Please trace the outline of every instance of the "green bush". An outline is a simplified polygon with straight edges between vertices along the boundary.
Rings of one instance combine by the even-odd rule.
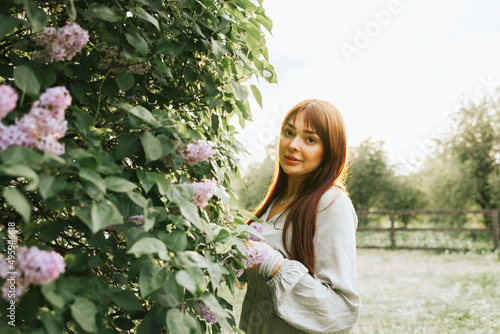
[[[232,288],[236,277],[233,269],[242,267],[235,257],[241,256],[244,246],[239,238],[248,227],[244,223],[249,212],[234,213],[228,209],[236,200],[229,176],[239,174],[236,162],[237,154],[245,149],[234,138],[237,129],[229,121],[235,115],[242,126],[251,118],[248,97],[250,89],[258,103],[263,103],[255,85],[245,86],[246,79],[259,76],[270,82],[276,82],[275,70],[269,63],[262,27],[270,31],[273,25],[261,5],[248,0],[229,1],[193,0],[170,1],[148,0],[126,1],[36,1],[6,0],[0,8],[0,83],[15,87],[19,95],[16,109],[6,115],[0,130],[12,129],[49,87],[66,87],[73,100],[64,115],[68,131],[53,136],[64,146],[64,153],[40,149],[41,144],[9,147],[0,152],[0,179],[3,195],[0,200],[0,246],[5,252],[14,245],[56,252],[64,257],[65,271],[56,279],[41,285],[32,284],[16,303],[15,321],[5,311],[12,300],[0,300],[0,326],[2,333],[113,333],[184,333],[217,332],[235,326],[230,304],[217,293],[222,285]],[[61,29],[69,20],[88,31],[89,38],[82,50],[61,60],[47,58],[49,52],[41,37],[49,26]],[[197,163],[187,164],[185,151],[198,142],[214,146],[215,154]],[[195,196],[195,183],[206,185],[204,193],[210,195],[215,181],[215,194],[204,207]],[[205,306],[217,316],[216,324],[207,314]],[[12,225],[19,234],[12,238],[9,229]]]

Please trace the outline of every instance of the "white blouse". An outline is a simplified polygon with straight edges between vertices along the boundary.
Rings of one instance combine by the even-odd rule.
[[[300,262],[288,259],[282,241],[282,231],[288,210],[267,220],[272,204],[260,218],[263,225],[263,241],[283,254],[285,261],[279,270],[271,280],[257,273],[247,271],[248,287],[242,307],[240,326],[248,334],[340,333],[350,333],[359,319],[360,299],[356,287],[356,254],[355,233],[357,226],[357,217],[349,197],[337,187],[333,187],[321,197],[314,240],[316,260],[315,277],[311,276],[305,266]]]

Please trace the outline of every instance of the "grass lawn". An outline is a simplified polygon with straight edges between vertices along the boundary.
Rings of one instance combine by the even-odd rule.
[[[497,253],[437,253],[422,251],[396,251],[365,249],[358,249],[358,287],[362,300],[362,315],[355,334],[408,333],[444,334],[453,333],[476,334],[483,333],[493,334],[500,333],[500,261]],[[237,292],[236,298],[227,297],[234,306],[234,317],[238,319],[244,292]]]

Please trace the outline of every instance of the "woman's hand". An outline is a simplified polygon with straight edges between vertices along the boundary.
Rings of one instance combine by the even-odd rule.
[[[243,240],[247,248],[259,248],[263,250],[263,251],[267,250],[268,254],[271,254],[274,250],[273,248],[264,242],[248,240],[249,241]],[[284,260],[280,259],[276,264],[271,272],[271,277],[273,277],[275,273],[279,270]],[[261,264],[260,263],[248,268],[245,269],[251,271],[258,273]]]

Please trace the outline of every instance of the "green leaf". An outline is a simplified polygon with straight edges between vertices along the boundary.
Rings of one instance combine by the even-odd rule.
[[[47,312],[43,312],[41,316],[41,320],[46,331],[50,334],[59,334],[63,332],[64,319],[62,315],[58,313],[53,314],[49,311]]]
[[[150,260],[142,265],[139,276],[139,280],[140,294],[143,299],[150,295],[153,292],[161,287],[167,280],[168,272],[163,268],[161,268],[156,265]]]
[[[262,96],[260,92],[256,86],[255,85],[251,85],[250,87],[254,97],[258,103],[261,108],[263,108],[262,100]]]
[[[248,95],[248,92],[246,88],[233,79],[232,81],[231,79],[231,85],[235,91],[237,96],[238,101],[242,101],[246,99]]]
[[[248,47],[252,50],[258,50],[264,47],[266,42],[264,35],[263,34],[260,38],[256,38],[252,35],[250,33],[247,37],[247,43]]]
[[[187,247],[188,245],[188,241],[187,236],[185,231],[179,230],[173,230],[173,231],[169,233],[166,237],[167,248],[175,252],[180,252],[184,251]]]
[[[255,12],[256,16],[256,20],[264,26],[270,33],[272,32],[273,24],[272,20],[266,15],[265,16],[265,11],[263,7],[259,7]]]
[[[6,36],[12,32],[16,26],[23,22],[19,19],[12,17],[10,17],[0,16],[0,40],[1,40]]]
[[[24,165],[5,165],[0,168],[0,174],[4,174],[13,177],[22,177],[26,179],[29,183],[28,188],[30,190],[36,190],[39,185],[39,178],[38,174],[29,167]]]
[[[42,284],[41,291],[44,297],[54,308],[61,309],[65,306],[66,301],[64,297],[56,292],[56,281],[52,281],[43,285]]]
[[[136,106],[131,108],[131,106],[126,104],[119,104],[118,106],[127,111],[127,112],[151,125],[155,126],[159,126],[161,125],[155,118],[151,112],[145,108],[141,106]]]
[[[188,201],[188,202],[192,200],[194,196],[194,187],[190,185],[186,184],[187,185],[181,184],[176,184],[169,187],[166,193],[166,195],[169,201],[177,203]]]
[[[92,170],[87,169],[83,168],[84,169],[80,169],[79,174],[80,177],[84,180],[88,181],[97,187],[101,192],[106,193],[106,189],[104,180],[102,179],[98,173]]]
[[[134,293],[133,291],[129,290],[121,290],[113,295],[112,299],[114,303],[124,310],[129,312],[140,311],[144,310],[143,306],[141,305],[140,301]]]
[[[73,0],[65,0],[66,10],[67,13],[71,21],[75,21],[76,20],[77,12]]]
[[[197,267],[190,267],[188,268],[177,272],[175,277],[178,284],[184,287],[195,296],[202,294],[206,290],[207,286],[203,271]]]
[[[164,243],[160,240],[156,238],[148,237],[140,239],[131,246],[127,253],[132,254],[158,254],[159,258],[164,259],[162,260],[168,261],[170,258],[167,253],[167,249]]]
[[[40,179],[40,188],[39,190],[40,194],[44,200],[46,200],[56,194],[52,187],[54,183],[55,180],[55,176],[48,174],[41,174],[39,175]]]
[[[162,333],[166,325],[166,314],[167,310],[164,308],[154,308],[147,313],[137,329],[137,334],[145,334]]]
[[[183,311],[173,308],[168,311],[166,319],[167,327],[170,333],[174,333],[193,334],[201,333],[201,329],[199,327],[198,321],[190,315],[182,312]]]
[[[224,57],[224,53],[226,52],[224,45],[219,41],[212,38],[211,41],[212,45],[212,49],[217,59],[222,59],[220,58]]]
[[[123,219],[115,205],[109,201],[105,202],[93,202],[91,208],[91,221],[92,225],[88,227],[95,233],[109,225],[118,225],[123,224]]]
[[[237,212],[241,215],[255,221],[260,223],[260,221],[258,217],[257,217],[251,212],[245,209],[241,209]]]
[[[20,65],[14,69],[14,81],[15,85],[25,93],[36,95],[40,92],[40,84],[37,77],[32,69],[25,65]]]
[[[168,182],[163,175],[160,174],[155,172],[146,172],[145,174],[147,179],[157,185],[158,189],[158,190],[162,195],[166,196],[166,194],[170,186]]]
[[[119,89],[125,92],[132,88],[133,87],[135,82],[132,74],[125,72],[123,72],[116,75],[115,79]]]
[[[179,205],[181,212],[183,216],[201,230],[201,220],[198,213],[198,207],[192,203],[188,201],[184,201],[179,203]]]
[[[113,176],[110,176],[104,179],[105,187],[110,190],[116,192],[129,192],[137,188],[137,185],[134,183],[122,178]]]
[[[103,4],[96,3],[92,3],[88,9],[85,15],[90,18],[97,18],[105,21],[112,22],[118,22],[120,19],[119,13],[116,11],[108,7]]]
[[[24,2],[27,16],[28,20],[33,27],[35,32],[37,32],[41,30],[41,29],[45,27],[49,19],[49,17],[44,11],[44,10],[35,5],[32,1],[26,0]]]
[[[156,221],[155,220],[155,211],[153,205],[153,203],[151,199],[149,199],[144,203],[143,207],[144,211],[144,231],[149,231],[153,228]]]
[[[216,262],[212,262],[207,253],[206,255],[207,268],[210,276],[210,280],[213,290],[215,291],[219,285],[222,274],[228,274],[228,270],[222,265],[221,264]]]
[[[164,306],[170,307],[174,307],[180,304],[184,297],[184,288],[176,283],[174,275],[170,275],[167,281],[160,288],[153,292],[151,296],[154,301]]]
[[[84,331],[93,333],[98,330],[96,323],[96,315],[98,311],[94,303],[88,299],[80,297],[77,297],[74,303],[70,307],[71,313],[74,320],[81,326]]]
[[[240,22],[240,27],[241,27],[247,32],[252,35],[255,39],[259,39],[263,36],[261,36],[261,32],[259,28],[250,22],[245,20]]]
[[[127,192],[127,195],[131,201],[138,205],[138,206],[143,207],[146,205],[146,199],[140,194],[136,192]]]
[[[139,33],[136,32],[126,33],[126,38],[130,45],[133,47],[143,55],[147,54],[148,48],[148,44],[146,41]]]
[[[127,9],[129,9],[132,14],[153,25],[156,29],[160,30],[159,24],[157,19],[147,12],[142,8],[137,6],[128,6]]]
[[[138,138],[133,135],[128,134],[120,137],[118,141],[118,145],[116,146],[114,154],[115,160],[121,160],[125,158],[125,157],[129,157],[133,155],[139,151],[142,147],[140,143]]]
[[[162,156],[166,156],[176,151],[177,147],[177,146],[176,142],[165,135],[161,134],[155,137],[161,142],[162,150]]]
[[[160,140],[159,140],[152,134],[148,131],[146,131],[141,138],[141,142],[146,156],[147,161],[154,161],[160,159],[163,155],[162,156],[163,151]]]
[[[4,196],[7,202],[15,208],[18,213],[22,216],[25,222],[29,222],[31,218],[32,205],[28,198],[21,192],[16,188],[6,188],[4,191]]]

